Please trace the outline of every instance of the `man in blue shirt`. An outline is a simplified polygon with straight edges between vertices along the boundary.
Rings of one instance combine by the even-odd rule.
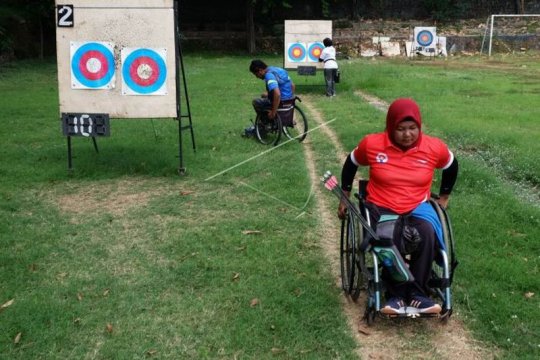
[[[294,94],[295,86],[286,70],[278,67],[268,66],[261,60],[253,60],[250,65],[250,70],[256,77],[265,81],[266,91],[260,98],[254,99],[252,103],[254,108],[257,113],[268,112],[268,117],[271,119],[275,118],[280,103],[285,101],[294,99]]]

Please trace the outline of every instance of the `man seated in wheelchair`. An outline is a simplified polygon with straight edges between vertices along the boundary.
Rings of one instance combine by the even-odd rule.
[[[371,223],[375,227],[381,218],[390,215],[398,215],[397,228],[390,237],[402,256],[408,258],[408,269],[413,277],[412,281],[405,281],[399,276],[394,276],[383,266],[382,278],[386,286],[386,302],[379,312],[389,315],[405,313],[408,307],[416,308],[417,313],[426,314],[438,314],[442,307],[429,297],[428,282],[442,235],[441,224],[433,208],[428,201],[431,194],[431,187],[435,169],[443,169],[439,197],[437,201],[442,208],[447,208],[449,196],[456,181],[458,172],[458,162],[445,143],[436,137],[429,136],[422,132],[422,123],[420,109],[413,99],[396,99],[390,106],[387,113],[385,131],[366,135],[348,156],[342,168],[342,190],[349,196],[356,171],[360,165],[369,167],[369,181],[367,187],[366,207],[370,214]],[[342,200],[338,209],[338,216],[343,219],[346,215],[346,206]]]
[[[274,119],[277,113],[280,104],[294,101],[295,95],[294,96],[295,86],[286,70],[282,68],[271,66],[267,66],[262,60],[252,60],[249,70],[258,78],[265,81],[266,91],[260,97],[253,100],[252,104],[257,114],[267,114],[269,119]]]

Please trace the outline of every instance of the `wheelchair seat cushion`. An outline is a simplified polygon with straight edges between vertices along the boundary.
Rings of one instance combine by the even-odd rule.
[[[376,233],[379,238],[379,241],[372,239],[371,243],[374,245],[383,246],[387,246],[396,245],[400,252],[405,255],[414,253],[422,240],[420,233],[414,226],[410,225],[410,214],[401,215],[393,214],[382,214],[377,223]]]
[[[381,240],[393,240],[394,236],[394,233],[396,222],[400,215],[382,214],[377,224],[377,228],[376,233]]]
[[[294,125],[293,121],[294,115],[294,100],[283,100],[280,104],[278,111],[282,124],[282,126],[293,127]]]

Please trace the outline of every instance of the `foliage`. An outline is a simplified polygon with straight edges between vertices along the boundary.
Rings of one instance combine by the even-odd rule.
[[[451,0],[423,0],[422,2],[424,9],[433,19],[438,21],[445,20],[449,18],[454,18],[454,13],[456,10],[454,6],[454,2]]]
[[[5,28],[1,26],[0,27],[0,54],[5,54],[9,52],[12,46],[13,40],[7,36],[7,32]]]
[[[5,53],[9,54],[13,53],[19,58],[23,58],[42,57],[41,49],[45,48],[54,49],[54,0],[5,0],[0,7],[0,27],[4,27],[4,31],[0,40],[3,46],[0,49],[0,54]],[[32,40],[29,42],[19,43],[21,38]],[[41,42],[46,41],[47,45]]]

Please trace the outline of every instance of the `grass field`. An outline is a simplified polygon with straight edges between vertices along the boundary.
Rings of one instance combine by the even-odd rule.
[[[0,150],[0,359],[118,358],[231,359],[355,359],[358,347],[341,306],[342,295],[320,241],[324,225],[320,220],[302,145],[292,142],[209,180],[205,180],[269,148],[239,135],[253,117],[250,100],[263,90],[263,83],[248,72],[249,57],[187,54],[185,60],[197,150],[192,151],[188,132],[184,132],[184,159],[188,175],[178,177],[178,124],[173,120],[113,119],[110,138],[98,138],[99,155],[88,139],[73,138],[74,170],[67,172],[67,146],[59,125],[56,63],[18,62],[0,68],[1,135],[4,143]],[[454,281],[455,317],[464,322],[477,340],[494,349],[501,359],[537,359],[540,355],[539,265],[540,261],[540,107],[540,66],[539,57],[469,58],[421,61],[389,60],[341,60],[342,80],[335,100],[323,97],[322,77],[295,77],[299,93],[327,120],[348,152],[365,133],[382,130],[385,115],[355,94],[359,89],[389,102],[398,97],[411,96],[420,104],[427,132],[444,138],[459,158],[461,171],[450,205],[460,264]],[[330,170],[338,175],[342,164],[330,140],[317,130],[307,136],[314,150],[318,174]],[[268,63],[280,65],[282,57],[265,57]],[[329,203],[338,206],[328,193]]]

